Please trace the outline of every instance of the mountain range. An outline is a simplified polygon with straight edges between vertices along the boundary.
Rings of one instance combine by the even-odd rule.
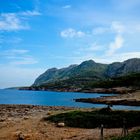
[[[115,78],[124,76],[129,75],[133,73],[140,73],[140,58],[132,58],[134,59],[130,59],[123,62],[115,62],[110,64],[106,64],[96,63],[95,61],[91,60],[85,61],[78,65],[71,65],[68,67],[59,69],[55,68],[49,69],[38,77],[35,81],[32,87],[39,87],[44,86],[48,88],[72,88],[80,88],[84,86],[88,85],[92,83],[92,85],[98,82],[107,80]]]

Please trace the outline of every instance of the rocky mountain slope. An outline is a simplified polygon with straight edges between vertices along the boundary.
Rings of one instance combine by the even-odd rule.
[[[108,70],[107,68],[106,74],[110,77],[116,77],[125,75],[131,73],[135,73],[140,72],[140,59],[136,58],[132,59],[130,59],[125,61],[121,63],[119,62],[110,64],[109,66],[108,64]]]
[[[61,85],[65,83],[67,83],[67,86],[77,85],[85,84],[88,82],[92,81],[97,82],[102,80],[106,80],[110,78],[118,77],[127,75],[133,73],[140,73],[140,58],[132,58],[134,59],[130,59],[123,62],[117,62],[110,64],[103,64],[94,62],[93,60],[85,61],[78,65],[71,65],[68,67],[60,69],[55,68],[49,69],[44,73],[42,74],[37,78],[32,86],[41,86],[48,85],[54,86],[52,85],[58,86],[59,84]]]
[[[108,65],[104,64],[97,63],[92,60],[88,60],[90,61],[85,61],[83,62],[79,65],[72,65],[66,68],[59,69],[55,68],[49,69],[44,73],[38,77],[35,81],[33,85],[36,86],[37,86],[47,83],[60,81],[65,80],[67,80],[71,78],[80,78],[91,79],[91,78],[96,80],[105,77],[105,73]]]

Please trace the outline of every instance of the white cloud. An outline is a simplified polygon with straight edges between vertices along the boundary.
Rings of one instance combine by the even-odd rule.
[[[13,49],[9,50],[6,50],[2,52],[0,52],[0,56],[14,56],[18,55],[25,54],[28,52],[29,52],[29,50],[19,49]]]
[[[69,28],[68,29],[61,31],[60,35],[62,36],[60,37],[67,38],[75,38],[76,37],[80,38],[86,35],[85,34],[85,33],[81,31],[76,31],[75,29]]]
[[[20,15],[27,16],[38,16],[42,14],[40,12],[35,10],[31,11],[27,10],[29,11],[25,11],[18,14]]]
[[[121,22],[117,21],[113,21],[110,26],[100,26],[96,28],[95,27],[92,31],[92,34],[96,35],[99,34],[108,33],[106,32],[110,33],[114,32],[120,34],[124,33],[125,31],[126,33],[125,27]]]
[[[67,9],[71,8],[71,5],[66,5],[61,8]]]
[[[24,54],[30,51],[28,50],[22,50],[15,49],[11,50],[12,53],[19,54]]]
[[[18,30],[29,29],[29,26],[27,25],[22,24],[22,22],[18,16],[16,14],[12,13],[2,13],[4,14],[0,14],[0,30],[5,31],[14,31]]]
[[[0,30],[3,31],[12,31],[23,30],[28,29],[30,28],[28,24],[24,22],[22,17],[33,16],[38,16],[42,14],[40,12],[36,10],[30,11],[29,10],[27,11],[15,13],[1,13],[0,16]]]
[[[124,40],[121,35],[117,35],[113,43],[112,41],[109,46],[109,50],[107,51],[107,55],[112,55],[116,52],[115,51],[119,49],[123,46]]]
[[[29,52],[29,50],[19,49],[14,49],[9,51],[13,52],[11,53],[20,54],[24,54],[28,52]]]
[[[116,35],[114,41],[109,44],[109,48],[106,52],[106,55],[111,55],[109,56],[113,55],[114,55],[114,54],[118,49],[122,48],[124,43],[124,39],[122,35],[125,31],[125,26],[123,25],[119,22],[113,21],[115,22],[112,22],[110,29],[110,33],[112,31],[116,33]]]

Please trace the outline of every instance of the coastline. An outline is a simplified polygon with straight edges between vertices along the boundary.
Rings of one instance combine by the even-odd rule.
[[[140,90],[137,91],[129,93],[131,92],[129,92],[125,94],[120,94],[116,96],[101,97],[97,98],[87,98],[75,99],[76,102],[80,102],[91,103],[101,104],[114,105],[119,105],[134,106],[140,106]]]
[[[55,88],[51,89],[43,87],[21,87],[19,88],[14,88],[20,90],[25,90],[40,91],[49,91],[64,92],[77,92],[90,93],[94,93],[92,94],[97,93],[102,93],[106,94],[110,93],[119,94],[125,94],[129,92],[130,93],[134,92],[136,89],[132,88],[123,87],[107,88],[97,88],[89,89],[73,88],[59,88],[61,89]]]
[[[81,98],[73,99],[77,102],[89,103],[98,104],[115,105],[133,106],[140,106],[140,90],[136,89],[137,88],[127,87],[123,87],[107,88],[94,88],[89,90],[71,89],[55,89],[51,90],[47,89],[43,89],[38,87],[34,88],[34,87],[22,87],[18,88],[14,88],[17,90],[23,90],[40,91],[46,91],[63,92],[71,92],[88,93],[95,94],[93,93],[106,94],[114,94],[114,96],[103,96],[96,98]]]

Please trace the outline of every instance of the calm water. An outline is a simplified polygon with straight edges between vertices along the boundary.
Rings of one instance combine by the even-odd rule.
[[[0,90],[0,104],[24,104],[39,105],[56,106],[61,106],[78,107],[84,107],[84,108],[88,107],[93,108],[91,107],[101,108],[99,107],[103,107],[107,106],[102,104],[102,105],[86,103],[75,102],[73,99],[78,98],[93,98],[103,96],[107,96],[112,95],[114,94],[97,94],[85,93],[67,92],[60,92],[42,91],[31,91],[13,90]],[[117,109],[140,110],[140,107],[121,106],[114,106],[114,109]]]

